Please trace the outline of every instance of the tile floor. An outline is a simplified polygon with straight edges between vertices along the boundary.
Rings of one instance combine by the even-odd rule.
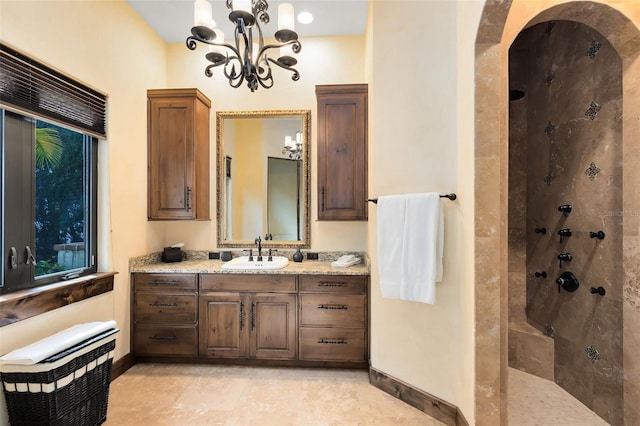
[[[265,368],[205,365],[137,364],[111,384],[106,426],[119,425],[255,425],[264,426],[279,425],[417,425],[438,426],[442,423],[370,385],[366,371],[283,368]],[[559,387],[551,382],[510,368],[509,425],[516,426],[598,426],[607,424]]]

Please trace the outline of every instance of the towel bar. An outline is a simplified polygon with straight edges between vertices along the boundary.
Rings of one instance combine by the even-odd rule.
[[[454,193],[450,193],[452,194],[448,194],[440,195],[440,198],[447,198],[452,201],[456,200],[457,199],[457,195]],[[379,199],[376,198],[372,199],[367,199],[368,202],[373,202],[371,203],[377,204],[378,200]]]

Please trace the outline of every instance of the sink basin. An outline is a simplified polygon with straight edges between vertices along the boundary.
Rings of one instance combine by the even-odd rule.
[[[243,256],[237,257],[221,265],[223,270],[266,270],[281,269],[288,265],[289,262],[287,258],[283,256],[273,256],[271,261],[268,261],[268,256],[263,256],[263,261],[258,261],[256,256],[250,261],[248,256]]]

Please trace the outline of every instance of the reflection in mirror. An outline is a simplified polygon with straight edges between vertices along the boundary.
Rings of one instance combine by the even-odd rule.
[[[217,112],[217,162],[218,166],[217,201],[218,247],[254,247],[256,238],[261,237],[265,247],[300,248],[310,248],[309,221],[310,187],[309,158],[310,124],[310,110],[288,110],[283,111]]]

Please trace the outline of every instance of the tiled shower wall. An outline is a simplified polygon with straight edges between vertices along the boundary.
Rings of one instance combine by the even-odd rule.
[[[553,21],[536,25],[522,32],[510,48],[510,89],[524,91],[524,98],[510,101],[509,240],[509,275],[510,321],[525,321],[554,339],[554,365],[555,381],[611,424],[623,424],[622,313],[623,282],[622,251],[622,64],[617,53],[602,35],[587,26],[572,21]],[[555,282],[564,271],[573,273],[580,285],[574,292],[568,292]],[[570,252],[573,260],[560,264],[557,255]],[[573,209],[567,215],[558,211],[559,205],[570,204]],[[572,236],[560,238],[557,232],[569,228]],[[601,287],[606,291],[604,297],[589,290]],[[604,231],[605,239],[590,238],[599,231]],[[524,302],[527,311],[522,310],[519,301]]]

